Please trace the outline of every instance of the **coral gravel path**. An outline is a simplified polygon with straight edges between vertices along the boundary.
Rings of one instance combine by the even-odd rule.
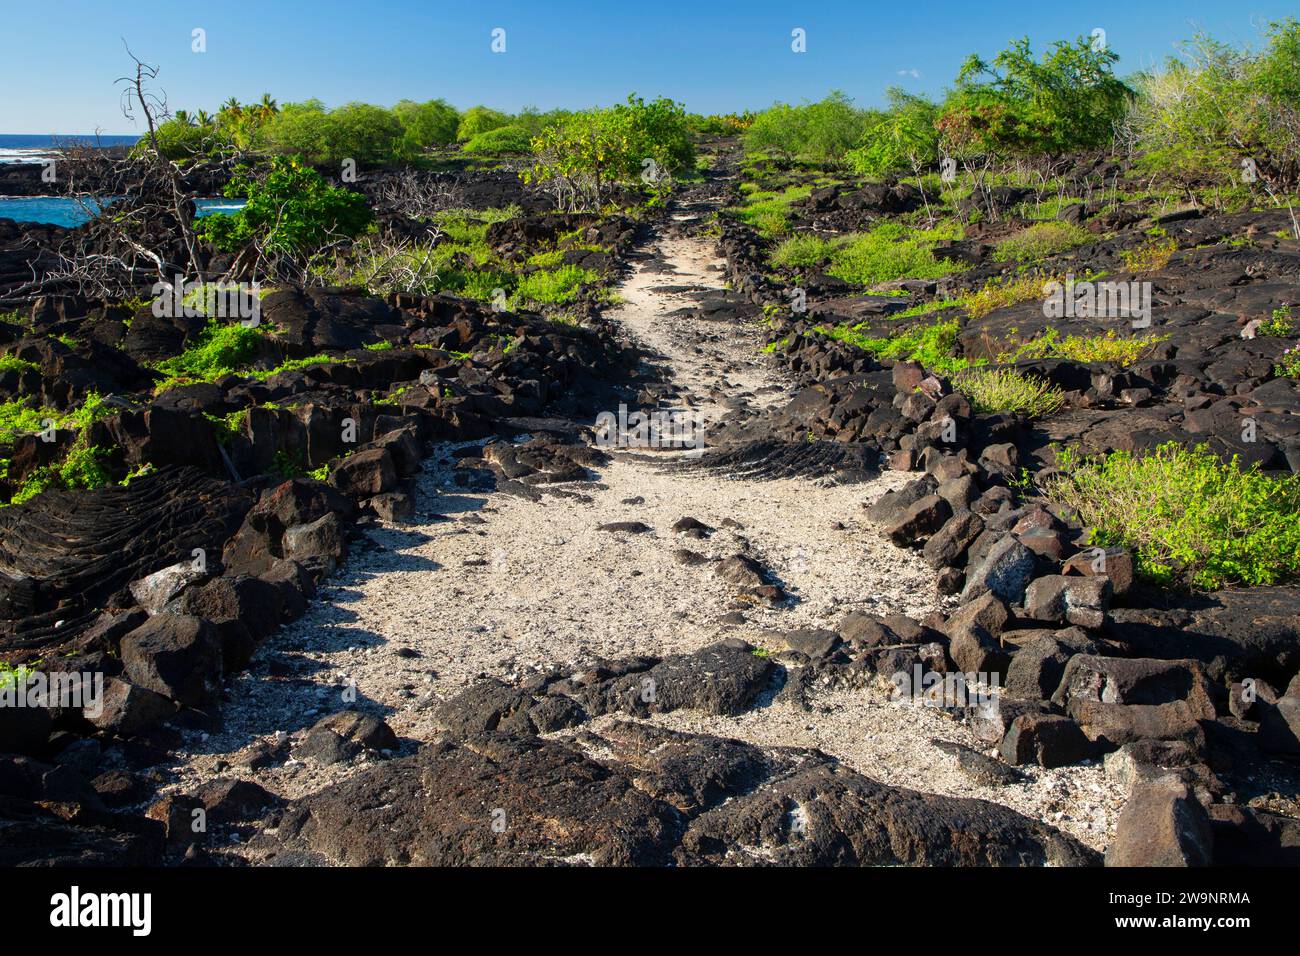
[[[848,610],[921,616],[935,607],[932,571],[916,556],[894,547],[865,522],[863,505],[906,482],[906,475],[888,472],[867,483],[827,487],[806,479],[746,480],[670,467],[675,454],[614,452],[612,462],[597,469],[596,480],[532,500],[502,492],[468,492],[455,484],[455,446],[444,446],[427,463],[418,483],[415,524],[374,526],[302,618],[275,635],[258,652],[250,670],[232,680],[220,732],[186,731],[188,756],[171,788],[184,791],[218,775],[244,777],[290,799],[313,792],[365,767],[288,762],[254,771],[244,761],[251,748],[297,738],[317,720],[349,705],[381,714],[408,747],[437,736],[432,707],[486,675],[514,681],[549,665],[581,666],[595,659],[692,651],[729,636],[764,644],[764,630],[835,626]],[[816,747],[881,782],[942,794],[986,798],[1052,824],[1097,849],[1106,847],[1124,794],[1096,765],[1047,770],[1029,766],[1023,782],[994,787],[974,784],[932,738],[981,747],[965,726],[934,711],[890,702],[884,687],[817,692],[808,710],[771,700],[735,718],[680,711],[651,718],[662,726],[767,745]],[[699,304],[724,295],[719,264],[696,216],[678,215],[636,256],[613,319],[647,351],[679,404],[699,410],[708,423],[787,398],[783,382],[761,360],[757,326],[703,319]],[[772,571],[795,601],[781,608],[737,604],[735,589],[703,567],[678,563],[673,552],[685,548],[719,559],[746,552]],[[671,529],[685,515],[718,530],[706,540],[685,539]],[[646,533],[604,532],[597,525],[635,521],[650,526]]]

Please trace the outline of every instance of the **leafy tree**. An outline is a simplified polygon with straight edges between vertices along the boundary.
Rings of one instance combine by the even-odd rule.
[[[898,88],[888,90],[890,110],[870,122],[863,136],[862,145],[848,153],[846,157],[851,167],[858,173],[869,176],[878,176],[906,170],[918,171],[938,159],[938,131],[935,125],[940,115],[938,106],[925,98],[912,95]]]
[[[397,117],[388,109],[364,103],[350,103],[329,112],[332,136],[328,145],[331,151],[325,161],[329,163],[340,163],[349,157],[364,166],[392,162],[403,135],[403,128]]]
[[[821,164],[836,164],[861,141],[865,130],[880,117],[878,113],[856,109],[850,98],[840,91],[833,91],[823,100],[796,106],[780,103],[754,117],[745,134],[745,146],[750,153],[774,153],[787,158],[797,158]]]
[[[1121,117],[1133,93],[1112,71],[1118,56],[1108,48],[1096,46],[1089,37],[1079,37],[1074,43],[1059,41],[1040,59],[1034,57],[1027,38],[1014,41],[990,63],[973,54],[964,64],[938,123],[941,134],[954,151],[966,149],[1002,156],[1044,154],[1055,157],[1072,150],[1097,147],[1110,142],[1116,121]]]
[[[364,196],[328,184],[318,172],[291,159],[275,157],[265,175],[256,176],[246,167],[239,167],[224,191],[227,197],[246,199],[246,204],[237,213],[212,215],[197,221],[195,231],[221,251],[236,252],[253,243],[268,251],[291,256],[307,255],[334,240],[359,235],[374,219]]]
[[[197,125],[179,111],[175,118],[157,125],[156,134],[158,150],[167,159],[175,161],[190,159],[209,153],[228,143],[211,128]],[[136,148],[136,152],[146,149],[147,145],[143,141]]]
[[[694,163],[694,150],[683,106],[663,97],[648,103],[633,93],[626,102],[607,109],[593,109],[575,113],[547,128],[532,141],[538,161],[521,175],[526,181],[552,184],[562,205],[572,208],[598,208],[608,197],[611,186],[640,182],[657,189],[666,185],[670,175]]]
[[[441,98],[420,103],[404,99],[393,106],[392,111],[402,126],[402,152],[406,155],[413,155],[430,146],[446,145],[455,141],[460,115],[455,108]]]
[[[456,136],[458,142],[467,142],[475,136],[493,129],[508,125],[511,121],[509,116],[501,112],[480,105],[468,109],[461,117]]]
[[[318,100],[287,105],[261,128],[261,141],[273,151],[285,155],[297,155],[313,165],[336,166],[351,158],[363,166],[391,162],[399,151],[404,132],[401,122],[393,112],[371,104],[351,103],[328,112]]]
[[[1128,118],[1125,128],[1143,166],[1188,188],[1209,182],[1238,191],[1258,186],[1280,204],[1284,193],[1300,183],[1300,23],[1291,18],[1269,24],[1265,30],[1268,45],[1259,53],[1240,50],[1198,33],[1178,57],[1169,60],[1163,69],[1140,76],[1138,83],[1141,93]],[[1300,224],[1292,223],[1299,238]]]

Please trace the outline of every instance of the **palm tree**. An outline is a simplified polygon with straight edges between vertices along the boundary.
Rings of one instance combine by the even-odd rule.
[[[196,119],[199,126],[206,127],[212,125],[213,120],[211,115],[206,111],[202,109],[198,109],[196,116]]]
[[[263,120],[268,119],[278,112],[278,105],[274,98],[268,93],[263,93],[258,105],[259,112]]]
[[[236,97],[232,96],[221,106],[221,112],[226,113],[234,117],[240,116],[243,112],[243,108]]]
[[[174,115],[174,120],[184,126],[191,126],[195,125],[193,120],[188,111],[182,109],[176,111]]]

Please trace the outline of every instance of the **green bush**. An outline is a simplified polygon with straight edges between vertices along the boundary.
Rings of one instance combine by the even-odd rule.
[[[775,238],[783,235],[789,231],[788,215],[792,204],[809,196],[812,191],[811,185],[791,186],[780,192],[759,190],[751,192],[746,196],[744,205],[726,210],[733,216],[756,229],[760,234],[768,238]]]
[[[1295,326],[1290,306],[1284,306],[1272,311],[1270,318],[1261,323],[1259,330],[1260,335],[1268,337],[1287,337],[1295,333]]]
[[[562,205],[571,210],[601,207],[615,185],[649,185],[656,190],[667,184],[667,177],[694,166],[695,154],[683,106],[663,97],[649,102],[631,94],[625,104],[574,113],[556,124],[545,128],[532,142],[537,162],[521,176],[528,182],[550,184],[555,188]]]
[[[1034,56],[1027,38],[1014,41],[990,63],[973,54],[960,70],[955,88],[944,103],[937,125],[947,151],[954,156],[976,152],[1004,156],[1044,154],[1055,157],[1070,151],[1107,145],[1132,96],[1132,91],[1112,74],[1118,56],[1108,48],[1096,46],[1090,37],[1079,37],[1074,43],[1059,41],[1039,59]]]
[[[506,114],[481,105],[470,108],[463,113],[457,128],[456,140],[463,143],[471,140],[475,137],[487,132],[510,124],[510,117]]]
[[[1190,450],[1170,442],[1143,458],[1121,450],[1102,456],[1085,457],[1068,450],[1058,452],[1059,473],[1045,482],[1045,492],[1092,528],[1090,543],[1099,546],[1123,546],[1133,549],[1139,574],[1147,580],[1213,589],[1233,584],[1267,585],[1294,578],[1300,570],[1300,477],[1272,477],[1261,472],[1257,465],[1243,471],[1236,459],[1226,465],[1203,445]]]
[[[864,130],[860,146],[846,154],[846,160],[854,171],[865,176],[880,177],[890,173],[909,171],[917,172],[939,159],[937,122],[940,114],[938,106],[925,98],[914,96],[896,88],[888,90],[890,107],[887,113],[871,119]]]
[[[405,138],[410,127],[405,128],[397,115],[384,108],[362,103],[351,103],[333,110],[326,110],[318,101],[287,105],[261,127],[258,136],[260,142],[273,152],[287,156],[298,156],[311,165],[338,166],[350,159],[361,165],[375,165],[393,162],[414,139]]]
[[[561,304],[570,302],[577,298],[582,286],[599,280],[599,275],[593,271],[574,265],[566,265],[554,270],[543,270],[531,273],[519,279],[516,291],[516,297],[521,303]]]
[[[1151,333],[1141,336],[1121,337],[1113,330],[1097,335],[1069,335],[1062,338],[1056,329],[1048,327],[1039,336],[1012,348],[998,356],[998,361],[1008,363],[1029,359],[1062,359],[1082,363],[1109,363],[1125,367],[1134,363],[1145,355],[1156,345],[1166,340],[1170,336]]]
[[[1300,344],[1296,344],[1282,354],[1274,368],[1274,374],[1280,377],[1287,377],[1300,379]]]
[[[222,251],[235,252],[254,240],[269,250],[291,255],[309,254],[334,239],[356,237],[374,220],[364,196],[329,184],[314,170],[282,157],[276,157],[264,177],[255,177],[245,168],[240,168],[225,189],[226,197],[246,199],[245,205],[235,214],[214,214],[196,221],[196,233]]]
[[[212,154],[230,146],[231,140],[214,126],[194,123],[186,116],[179,116],[159,124],[156,131],[159,152],[168,159],[179,161]],[[138,143],[134,150],[147,149],[146,138]]]
[[[896,360],[917,361],[926,368],[944,374],[952,375],[976,364],[954,355],[959,324],[955,319],[926,325],[920,325],[883,337],[869,335],[861,331],[861,326],[817,327],[819,333],[862,349],[883,360]]]
[[[35,370],[39,368],[37,364],[29,361],[23,360],[11,355],[4,355],[0,357],[0,373],[11,371],[17,371],[21,372]]]
[[[1207,178],[1233,190],[1253,182],[1243,176],[1242,162],[1251,162],[1257,183],[1272,191],[1294,188],[1300,177],[1300,39],[1300,24],[1292,18],[1270,23],[1265,30],[1266,46],[1261,52],[1239,50],[1198,33],[1178,58],[1171,58],[1163,68],[1139,76],[1140,95],[1128,119],[1127,130],[1139,154],[1140,166],[1183,186],[1193,186]]]
[[[1064,405],[1063,391],[1040,378],[1011,369],[970,369],[959,374],[954,381],[955,387],[970,400],[973,408],[978,412],[1024,414],[1035,417],[1052,414]]]
[[[820,101],[795,106],[779,103],[755,116],[744,136],[746,151],[756,154],[773,154],[827,165],[843,163],[848,152],[860,143],[867,128],[882,115],[878,112],[857,109],[843,92],[833,91]]]
[[[174,385],[189,382],[212,381],[243,369],[258,355],[264,333],[261,327],[251,328],[236,322],[224,322],[213,320],[203,330],[196,343],[177,355],[157,363],[154,368],[168,376],[156,389],[160,392]]]
[[[783,240],[771,254],[770,261],[775,267],[792,269],[816,266],[828,261],[837,244],[842,244],[842,240],[828,239],[810,235],[796,235]]]
[[[928,230],[913,229],[898,223],[886,223],[867,233],[848,236],[832,249],[827,273],[853,285],[866,286],[902,278],[937,278],[964,270],[969,267],[949,260],[935,257],[932,250],[936,241],[960,237],[951,226],[942,225]]]
[[[403,99],[393,106],[392,111],[402,127],[401,152],[408,157],[416,155],[425,148],[450,144],[455,141],[460,118],[456,109],[439,98],[423,103]]]
[[[531,154],[533,134],[523,126],[515,125],[508,125],[495,128],[476,135],[463,145],[464,152],[476,155]]]

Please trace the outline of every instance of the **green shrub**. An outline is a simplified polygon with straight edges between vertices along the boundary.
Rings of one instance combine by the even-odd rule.
[[[937,125],[945,145],[952,156],[985,153],[1003,156],[1043,154],[1058,156],[1070,151],[1109,145],[1115,125],[1131,100],[1132,91],[1112,74],[1118,55],[1104,46],[1095,45],[1090,37],[1079,37],[1075,42],[1059,41],[1040,58],[1034,57],[1027,38],[1014,41],[990,63],[973,54],[962,67],[954,89],[945,102]]]
[[[1283,352],[1274,368],[1275,376],[1300,379],[1300,343]]]
[[[475,155],[528,154],[532,152],[532,141],[533,135],[526,127],[515,125],[508,125],[495,128],[476,135],[464,144],[463,151]]]
[[[401,152],[408,157],[416,155],[424,148],[449,144],[455,141],[460,117],[456,109],[439,98],[423,103],[403,100],[394,105],[392,111],[402,126]]]
[[[582,286],[600,280],[597,272],[574,265],[567,265],[551,271],[544,270],[531,273],[519,279],[516,289],[516,298],[523,303],[556,304],[568,303],[576,299]]]
[[[1182,186],[1193,186],[1208,178],[1233,191],[1243,186],[1242,162],[1249,161],[1257,182],[1271,192],[1295,186],[1300,175],[1300,142],[1297,137],[1300,109],[1300,24],[1292,18],[1270,23],[1265,30],[1267,44],[1262,51],[1239,50],[1198,33],[1177,58],[1171,58],[1163,68],[1140,76],[1140,96],[1129,118],[1128,129],[1138,151],[1140,166]]]
[[[1053,275],[1024,275],[1002,280],[989,279],[981,289],[964,297],[962,303],[971,318],[980,318],[1000,308],[1008,307],[1022,302],[1044,297],[1044,287],[1047,283],[1061,280]]]
[[[403,154],[404,143],[413,145],[417,136],[407,139],[408,129],[392,111],[370,104],[350,103],[333,110],[326,110],[318,100],[299,104],[288,104],[262,125],[258,133],[259,142],[272,152],[285,156],[296,156],[312,165],[337,167],[350,158],[359,165],[376,165],[391,162]]]
[[[1146,273],[1159,271],[1168,264],[1177,248],[1176,240],[1165,237],[1152,237],[1136,248],[1120,251],[1127,269],[1134,273]]]
[[[871,119],[864,130],[860,146],[846,154],[846,160],[854,171],[864,176],[880,177],[893,172],[917,171],[935,161],[939,157],[937,121],[939,117],[939,106],[924,98],[911,95],[897,88],[891,88],[888,92],[890,107],[887,113]]]
[[[20,435],[37,433],[44,429],[46,420],[54,422],[57,428],[81,430],[91,423],[111,414],[112,409],[98,392],[90,391],[86,396],[81,405],[69,411],[62,411],[45,407],[30,407],[21,400],[12,400],[0,404],[0,444],[10,444]]]
[[[821,101],[794,106],[779,103],[755,116],[744,137],[746,151],[759,154],[772,153],[822,164],[841,164],[849,152],[860,143],[868,125],[882,114],[855,109],[850,98],[840,91],[833,91]]]
[[[775,238],[789,232],[788,215],[792,204],[809,196],[814,188],[809,185],[789,187],[780,192],[760,190],[754,190],[747,195],[742,206],[729,208],[728,212],[742,222],[753,227],[762,235],[768,238]]]
[[[229,137],[225,135],[214,125],[197,124],[187,117],[178,112],[177,117],[157,125],[156,134],[159,152],[168,159],[182,161],[211,154],[230,147],[232,143]],[[146,137],[138,143],[133,152],[148,149]]]
[[[928,230],[913,229],[898,223],[885,223],[868,233],[851,235],[835,246],[830,255],[831,265],[825,272],[853,285],[866,286],[902,278],[938,278],[970,268],[950,260],[936,258],[932,251],[935,243],[943,239],[957,238],[960,234],[951,226],[941,226]]]
[[[1272,311],[1270,318],[1261,323],[1259,330],[1260,335],[1268,337],[1287,337],[1296,332],[1290,306],[1284,306]]]
[[[467,142],[484,133],[510,124],[510,117],[504,113],[481,105],[470,108],[462,114],[456,133],[456,141],[463,143]]]
[[[0,373],[11,371],[25,371],[36,370],[40,367],[35,363],[25,360],[20,359],[14,356],[6,355],[0,357]]]
[[[1100,335],[1069,335],[1062,339],[1056,329],[1048,327],[1042,334],[1003,353],[998,358],[999,362],[1010,363],[1022,360],[1056,358],[1082,363],[1110,363],[1125,367],[1134,363],[1145,355],[1156,345],[1168,339],[1168,335],[1149,334],[1122,338],[1113,330]]]
[[[257,241],[269,250],[291,255],[309,254],[334,239],[359,235],[373,220],[373,215],[363,195],[330,185],[314,170],[287,159],[276,157],[264,177],[256,178],[245,168],[240,168],[225,189],[226,197],[246,199],[246,203],[237,213],[211,215],[196,221],[196,233],[223,251],[232,252],[242,249],[248,242]]]
[[[1063,391],[1040,378],[1007,368],[1003,369],[970,369],[959,374],[954,381],[955,387],[968,398],[976,411],[987,413],[1001,413],[1024,414],[1035,417],[1052,414],[1064,405]]]
[[[684,107],[664,97],[649,102],[632,94],[625,103],[606,109],[593,109],[574,113],[541,130],[531,144],[537,161],[520,175],[528,182],[552,185],[562,206],[570,210],[599,209],[616,185],[648,186],[657,192],[666,187],[670,176],[694,168],[695,154]]]
[[[37,433],[43,429],[43,421],[48,418],[57,421],[59,413],[45,408],[31,408],[21,400],[11,400],[0,404],[0,444],[10,444],[20,435]]]
[[[566,251],[559,249],[535,253],[529,256],[526,264],[541,268],[556,268],[563,264],[563,259]]]
[[[1059,221],[1037,223],[1000,241],[995,248],[993,259],[999,262],[1037,261],[1069,250],[1095,240],[1094,236],[1080,226]]]
[[[956,319],[927,325],[920,325],[883,337],[871,336],[861,331],[861,326],[818,327],[816,331],[831,338],[860,348],[883,360],[904,360],[920,362],[925,368],[944,374],[953,374],[976,364],[954,355],[958,326]]]
[[[512,273],[495,269],[463,271],[449,270],[439,274],[444,291],[485,302],[493,301],[499,289],[508,295],[515,287],[518,280]]]
[[[176,385],[191,382],[213,381],[244,368],[258,355],[264,333],[260,327],[247,327],[237,322],[224,322],[213,320],[203,330],[196,343],[177,355],[156,363],[155,368],[168,377],[156,388],[159,393]]]
[[[1257,465],[1243,471],[1236,459],[1225,465],[1203,445],[1190,450],[1171,442],[1142,458],[1121,450],[1102,457],[1082,457],[1068,450],[1058,453],[1059,474],[1047,480],[1044,491],[1092,528],[1091,543],[1098,546],[1123,546],[1133,549],[1141,577],[1160,583],[1178,582],[1209,590],[1232,584],[1268,585],[1295,577],[1300,570],[1300,478],[1263,475]]]
[[[812,267],[828,261],[838,241],[810,235],[796,235],[783,240],[772,253],[769,259],[774,266],[782,268],[795,268]]]

